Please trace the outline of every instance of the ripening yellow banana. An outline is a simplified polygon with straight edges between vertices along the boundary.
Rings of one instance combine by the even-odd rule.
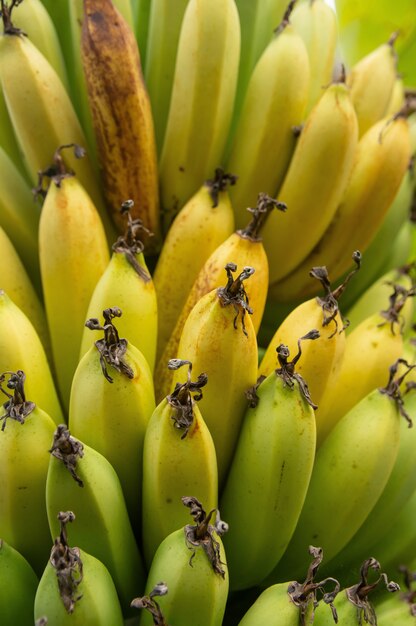
[[[394,33],[388,42],[381,45],[360,59],[350,70],[347,75],[347,84],[350,88],[352,101],[357,114],[360,136],[364,134],[367,130],[386,115],[389,107],[396,78],[396,55],[394,44],[398,33]]]
[[[385,116],[391,115],[395,115],[402,109],[405,104],[405,87],[403,77],[397,73],[394,83],[389,102],[385,112]]]
[[[408,167],[411,155],[408,123],[404,116],[399,115],[378,121],[361,137],[356,150],[353,168],[349,180],[330,223],[315,246],[294,270],[280,281],[275,282],[271,289],[272,298],[288,302],[313,295],[316,291],[314,283],[308,279],[308,268],[324,264],[329,268],[334,281],[339,279],[351,267],[351,257],[348,250],[357,249],[364,253],[379,229],[399,189]]]
[[[127,197],[134,201],[133,218],[140,218],[146,227],[154,234],[153,245],[157,245],[160,234],[159,196],[156,148],[150,103],[142,74],[139,51],[132,28],[110,0],[84,0],[84,15],[81,40],[83,64],[96,141],[105,197],[112,217],[119,229],[124,230],[124,220],[120,218],[119,206]]]
[[[255,271],[252,267],[237,268],[235,264],[229,263],[224,267],[228,278],[225,286],[212,290],[200,299],[190,313],[183,328],[177,352],[178,358],[189,360],[197,371],[206,373],[209,382],[199,402],[199,407],[214,441],[218,467],[218,481],[220,489],[224,482],[232,457],[248,401],[245,393],[255,385],[257,378],[258,355],[256,334],[251,318],[252,309],[245,288]],[[180,381],[180,372],[174,373],[173,386]],[[239,269],[238,275],[232,275]]]
[[[216,453],[212,437],[198,407],[198,403],[206,392],[207,376],[202,372],[194,382],[191,378],[192,362],[173,358],[167,365],[173,370],[188,365],[188,372],[186,382],[179,383],[167,397],[162,400],[151,415],[144,438],[143,454],[142,525],[142,542],[145,559],[149,567],[160,543],[172,532],[183,526],[187,520],[187,514],[181,502],[182,494],[192,492],[200,500],[204,501],[209,510],[218,506],[218,477]]]
[[[295,31],[291,23],[289,9],[270,42],[256,64],[250,77],[227,161],[227,170],[238,174],[238,184],[229,190],[238,228],[242,228],[247,222],[246,208],[255,204],[259,192],[264,192],[272,196],[276,195],[287,169],[296,144],[296,128],[303,122],[309,86],[309,62],[306,49],[301,37]]]
[[[57,382],[64,409],[68,408],[70,389],[74,372],[78,363],[82,336],[88,305],[97,282],[109,263],[109,252],[104,229],[97,210],[86,190],[76,176],[68,176],[63,167],[60,148],[55,152],[55,163],[47,170],[51,180],[44,200],[39,227],[39,249],[42,285]]]
[[[216,168],[213,179],[208,179],[182,208],[175,218],[168,231],[153,275],[153,279],[161,312],[158,318],[158,357],[160,357],[172,332],[194,282],[200,270],[212,252],[226,240],[234,231],[234,216],[229,195],[230,186],[235,185],[236,177],[227,173],[221,168]]]
[[[298,141],[285,178],[278,192],[278,199],[287,204],[288,210],[284,220],[280,220],[277,215],[271,215],[263,235],[263,240],[269,262],[269,279],[271,284],[290,273],[310,252],[320,239],[332,220],[350,177],[356,150],[358,135],[357,119],[347,86],[342,82],[331,83],[307,118]]]
[[[310,0],[306,2],[300,2],[296,5],[292,15],[292,22],[294,30],[302,37],[308,53],[310,68],[310,85],[306,113],[310,111],[320,98],[327,86],[331,81],[334,69],[336,49],[338,34],[336,14],[330,5],[323,0]]]
[[[199,188],[203,180],[207,179],[222,160],[233,110],[240,53],[240,28],[238,12],[234,0],[190,0],[185,11],[179,39],[171,99],[164,140],[160,160],[160,186],[165,230],[178,210]]]

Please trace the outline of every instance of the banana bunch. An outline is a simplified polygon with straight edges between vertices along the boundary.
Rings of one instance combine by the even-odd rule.
[[[200,626],[413,623],[412,570],[416,561],[415,349],[416,237],[410,217],[415,198],[416,98],[405,77],[397,74],[396,33],[350,67],[343,62],[335,10],[321,0],[0,0],[0,371],[0,582],[0,623],[45,626],[147,626]],[[402,604],[395,579],[399,565],[407,574]],[[378,594],[382,583],[393,593],[389,599]]]

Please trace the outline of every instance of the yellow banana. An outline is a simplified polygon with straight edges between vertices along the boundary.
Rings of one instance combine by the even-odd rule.
[[[392,95],[396,78],[396,54],[394,48],[394,43],[398,33],[395,33],[388,42],[381,45],[355,63],[348,73],[347,78],[347,84],[350,88],[352,101],[357,114],[360,136],[364,134],[367,130],[386,115]]]
[[[28,397],[49,414],[56,424],[61,423],[64,419],[45,350],[40,338],[33,324],[33,319],[38,312],[37,310],[23,312],[4,290],[0,290],[0,372],[9,371],[23,370],[28,379],[25,385]]]
[[[168,231],[154,271],[153,278],[161,313],[158,319],[158,356],[159,358],[172,332],[194,282],[200,270],[212,252],[228,238],[234,230],[234,215],[229,196],[229,186],[235,185],[236,177],[226,173],[221,168],[217,168],[213,179],[207,180],[178,213]]]
[[[288,205],[288,210],[284,220],[277,219],[277,215],[271,215],[263,235],[264,244],[269,262],[270,283],[274,283],[288,274],[306,257],[318,242],[332,220],[345,189],[352,169],[356,149],[358,133],[357,121],[348,89],[344,83],[332,83],[326,90],[307,118],[294,152],[288,171],[278,193],[279,199]]]
[[[314,285],[308,278],[308,268],[325,263],[329,267],[334,280],[338,280],[350,267],[352,261],[347,249],[358,249],[364,253],[375,236],[383,221],[399,189],[408,167],[411,154],[407,120],[400,116],[380,120],[364,134],[358,144],[353,168],[343,196],[329,225],[316,245],[294,270],[282,280],[275,283],[272,288],[272,297],[289,301],[313,295]]]
[[[30,400],[26,400],[24,385],[25,375],[21,369],[14,372],[3,372],[0,377],[0,390],[8,400],[3,404],[1,415],[0,448],[2,461],[0,465],[0,535],[3,540],[9,543],[25,557],[38,575],[42,572],[48,557],[50,541],[45,501],[45,490],[49,459],[47,452],[56,426],[50,416]]]
[[[136,525],[140,517],[140,509],[142,474],[142,453],[145,431],[151,415],[155,407],[154,391],[151,371],[145,357],[130,341],[120,337],[117,329],[113,323],[115,317],[119,318],[122,312],[117,306],[103,311],[104,325],[99,324],[98,319],[90,319],[85,323],[88,329],[104,332],[104,337],[96,341],[81,359],[75,371],[72,382],[69,406],[69,427],[75,436],[105,456],[113,466],[119,477],[132,523]]]
[[[172,392],[157,406],[150,419],[144,438],[143,459],[142,535],[142,541],[145,559],[149,567],[159,545],[165,537],[185,524],[187,517],[180,499],[184,493],[194,492],[199,500],[204,500],[209,510],[218,506],[218,479],[216,454],[213,440],[197,404],[205,393],[201,391],[208,379],[204,373],[199,375],[196,381],[191,380],[192,362],[175,359],[168,362],[168,367],[175,369],[188,364],[188,375],[186,381],[177,385]]]
[[[394,82],[389,102],[384,115],[394,115],[402,109],[405,104],[405,89],[403,77],[397,74]]]
[[[407,289],[395,283],[392,287],[389,308],[370,315],[353,330],[348,334],[343,358],[337,379],[328,387],[322,399],[319,412],[316,413],[318,447],[342,417],[367,394],[384,383],[387,369],[394,361],[403,355],[403,338],[401,324],[401,311],[414,292],[413,288]]]
[[[71,436],[65,425],[60,425],[56,430],[49,450],[50,454],[46,485],[46,506],[51,536],[56,536],[59,529],[59,523],[56,517],[56,511],[65,510],[65,505],[76,511],[77,523],[72,532],[73,540],[76,545],[101,561],[107,568],[114,582],[124,614],[128,612],[129,604],[137,589],[143,589],[145,579],[143,565],[130,522],[120,482],[114,469],[107,459],[92,448]]]
[[[197,372],[205,372],[210,382],[199,403],[200,410],[213,438],[217,457],[219,486],[222,486],[230,464],[247,403],[246,392],[256,384],[258,357],[256,333],[249,315],[252,311],[245,288],[245,282],[255,271],[253,267],[247,266],[236,276],[237,266],[231,262],[224,267],[228,277],[226,285],[211,291],[200,299],[189,315],[183,328],[177,352],[178,358],[190,360]],[[173,385],[180,379],[180,373],[174,373]]]
[[[294,370],[301,353],[301,339],[318,339],[319,333],[315,330],[298,340],[298,353],[289,361],[288,347],[282,344],[276,348],[280,367],[261,382],[253,391],[250,406],[245,413],[235,452],[220,501],[220,507],[229,518],[230,531],[224,540],[230,574],[230,588],[234,590],[243,589],[258,585],[274,568],[283,554],[295,529],[307,491],[314,462],[316,434],[314,410],[315,406],[310,398],[306,381]]]
[[[227,524],[220,519],[218,511],[213,509],[206,513],[201,504],[195,497],[183,496],[182,501],[189,509],[195,522],[177,530],[166,537],[159,546],[153,559],[148,576],[145,593],[148,599],[154,589],[163,581],[163,588],[167,587],[167,595],[159,602],[164,621],[160,624],[176,623],[182,626],[222,626],[225,611],[229,585],[225,553],[221,536],[227,529]],[[139,626],[149,626],[153,621],[151,613],[142,612]],[[143,600],[138,597],[132,604],[142,609]],[[210,520],[216,515],[214,523]]]
[[[159,155],[162,148],[169,109],[179,37],[184,14],[189,0],[177,0],[173,3],[169,0],[146,0],[150,5],[144,73],[151,103],[154,120],[156,141]],[[143,28],[144,24],[138,23],[139,28]],[[139,0],[143,6],[143,0]]]
[[[54,540],[49,559],[43,573],[36,593],[34,605],[34,617],[37,625],[86,626],[90,624],[96,626],[123,626],[124,622],[122,612],[115,587],[109,572],[103,563],[78,547],[71,547],[68,541],[66,524],[75,520],[75,514],[71,511],[60,511],[57,515],[60,530],[59,534]],[[77,520],[75,527],[79,526]]]
[[[291,3],[280,26],[276,28],[275,35],[266,48],[255,66],[250,78],[227,162],[227,170],[238,174],[238,184],[230,190],[232,205],[235,212],[237,228],[242,228],[246,223],[246,208],[255,204],[259,192],[265,192],[274,197],[282,182],[296,144],[295,128],[300,126],[304,115],[309,85],[309,62],[305,46],[300,36],[295,32],[290,20]],[[260,12],[259,2],[250,2],[257,7]]]
[[[386,387],[374,389],[359,402],[338,422],[317,451],[308,490],[295,531],[283,557],[268,579],[274,581],[285,580],[288,576],[296,578],[305,566],[305,551],[312,539],[322,546],[328,563],[337,556],[361,526],[381,495],[393,469],[399,448],[402,402],[399,387],[403,374],[396,376],[400,362],[396,361],[391,367]]]
[[[112,217],[119,229],[124,230],[124,220],[120,217],[119,206],[126,197],[134,201],[133,218],[140,218],[144,224],[155,236],[153,242],[156,247],[160,234],[160,221],[157,162],[153,123],[150,103],[142,75],[139,52],[132,28],[110,0],[84,0],[84,15],[81,40],[82,58],[97,147],[105,197]]]
[[[190,0],[185,11],[179,39],[171,99],[164,140],[160,160],[160,176],[161,202],[164,213],[164,227],[165,231],[180,207],[197,191],[201,184],[221,162],[230,124],[235,94],[240,51],[240,28],[238,12],[234,0]]]
[[[275,208],[284,211],[285,205],[276,201],[264,194],[259,194],[258,202],[256,208],[250,210],[254,215],[245,229],[235,231],[210,255],[199,272],[191,289],[172,333],[158,362],[154,375],[156,396],[158,402],[170,392],[172,380],[172,373],[165,367],[168,361],[176,356],[180,338],[184,325],[188,316],[201,297],[214,289],[222,286],[224,268],[227,263],[231,262],[240,267],[250,266],[255,268],[255,273],[246,290],[253,313],[251,317],[255,330],[259,329],[267,297],[268,281],[268,263],[266,254],[262,243],[261,232],[270,212]]]
[[[153,372],[156,354],[158,318],[157,296],[154,283],[147,267],[143,252],[142,233],[146,236],[147,232],[140,219],[132,220],[131,215],[132,201],[127,201],[122,204],[122,213],[127,216],[127,223],[124,234],[119,237],[112,247],[113,251],[109,264],[96,284],[89,303],[86,315],[86,319],[94,317],[108,307],[108,304],[116,303],[118,307],[123,311],[123,315],[118,324],[118,329],[120,336],[128,338],[128,341],[141,351]],[[91,346],[93,342],[90,330],[84,327],[81,344],[80,356],[84,355]]]
[[[52,155],[59,145],[73,143],[85,147],[86,143],[84,135],[67,92],[60,78],[48,61],[30,40],[22,35],[17,28],[15,32],[9,16],[10,11],[3,11],[3,19],[5,26],[5,32],[0,38],[1,61],[0,66],[0,80],[13,128],[31,180],[36,184],[38,172],[48,166]],[[69,153],[64,156],[68,167],[72,168],[100,211],[107,233],[112,234],[108,218],[103,208],[102,196],[94,166],[88,156],[81,160]]]
[[[28,173],[23,161],[8,111],[0,79],[0,146],[6,153],[25,180],[30,180]]]
[[[3,626],[14,626],[18,624],[21,626],[33,626],[33,606],[38,583],[38,578],[27,560],[16,550],[6,542],[0,539],[0,612]]]
[[[308,114],[318,101],[332,78],[335,62],[336,47],[338,38],[336,14],[332,8],[323,0],[309,0],[297,4],[292,16],[293,29],[300,35],[305,43],[308,54],[311,71],[309,94],[306,111]]]
[[[311,276],[319,281],[324,292],[323,296],[304,301],[292,310],[278,327],[267,347],[259,367],[259,376],[268,376],[275,368],[275,357],[276,346],[283,344],[288,345],[291,354],[295,351],[298,338],[304,335],[312,328],[316,328],[320,334],[319,340],[306,344],[303,349],[303,357],[297,368],[298,373],[307,381],[311,396],[318,407],[327,387],[333,383],[339,373],[346,342],[344,329],[346,325],[339,309],[338,300],[345,290],[346,285],[352,274],[338,288],[331,290],[328,274],[325,266],[313,267],[310,272]],[[357,251],[353,256],[358,269],[360,265],[361,256]]]
[[[88,305],[97,282],[109,263],[109,253],[104,229],[97,210],[91,199],[77,177],[69,175],[64,169],[60,148],[55,152],[54,163],[46,172],[51,181],[44,200],[39,227],[39,248],[41,275],[46,312],[51,339],[53,357],[58,386],[63,406],[67,411],[72,378],[78,362],[81,341]]]

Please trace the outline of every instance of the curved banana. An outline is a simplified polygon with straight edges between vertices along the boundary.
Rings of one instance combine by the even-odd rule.
[[[352,101],[357,115],[360,137],[364,134],[367,130],[386,115],[392,95],[397,74],[396,65],[396,53],[394,49],[394,44],[398,33],[394,33],[388,42],[379,46],[356,62],[347,74],[347,84],[350,88]]]
[[[169,0],[151,0],[150,4],[147,40],[144,68],[144,74],[152,107],[154,121],[156,142],[159,155],[162,149],[168,115],[175,69],[178,45],[184,14],[190,0],[177,0],[173,3]]]
[[[54,540],[49,559],[43,573],[36,593],[34,605],[34,614],[36,625],[85,626],[123,626],[124,620],[114,583],[107,569],[102,562],[78,547],[70,547],[68,540],[66,524],[75,520],[75,514],[71,511],[61,511],[56,514],[60,528],[59,534]],[[78,520],[74,527],[78,526]]]
[[[63,406],[67,411],[72,378],[78,362],[82,336],[88,305],[97,282],[109,263],[109,252],[103,226],[96,208],[87,192],[77,177],[69,175],[64,169],[60,147],[55,154],[53,164],[45,173],[51,179],[43,204],[39,226],[39,250],[41,275],[46,314],[50,333],[56,377]]]
[[[283,557],[268,579],[275,582],[286,579],[289,573],[295,579],[305,566],[305,551],[313,538],[323,547],[327,562],[331,562],[350,540],[363,523],[381,495],[388,481],[396,460],[399,448],[402,401],[399,390],[402,375],[396,376],[400,364],[397,360],[390,368],[389,380],[385,387],[375,389],[368,394],[343,417],[329,434],[317,451],[307,494],[295,531]]]
[[[0,377],[0,390],[8,400],[3,404],[1,415],[0,452],[2,461],[0,465],[0,537],[10,544],[24,556],[38,575],[43,571],[49,552],[50,540],[45,502],[45,488],[49,461],[47,451],[50,445],[56,425],[47,413],[26,398],[24,386],[25,374],[21,369],[14,372],[4,372]]]
[[[118,331],[113,322],[114,317],[120,318],[122,311],[117,307],[103,310],[104,324],[100,324],[96,318],[87,320],[86,325],[89,330],[103,331],[104,337],[96,341],[81,359],[73,376],[69,405],[69,427],[75,436],[105,456],[115,469],[120,480],[132,524],[136,526],[140,518],[140,509],[142,478],[142,454],[144,438],[147,425],[155,406],[154,391],[151,370],[143,354],[129,341],[120,338]]]
[[[14,30],[8,10],[2,14],[6,32],[0,37],[0,80],[15,134],[31,180],[36,184],[38,172],[45,169],[50,162],[51,156],[59,146],[70,143],[85,147],[86,143],[85,137],[68,94],[60,78],[48,61],[30,40],[22,35],[18,29]],[[107,232],[113,238],[110,221],[103,207],[103,200],[96,173],[91,159],[87,156],[80,161],[71,153],[66,153],[65,158],[68,167],[73,169],[98,208]]]
[[[309,62],[305,46],[300,36],[295,31],[290,20],[290,4],[283,20],[276,30],[274,36],[258,60],[250,77],[226,165],[228,171],[235,172],[238,176],[238,184],[229,190],[238,228],[242,228],[247,223],[246,207],[255,205],[259,192],[264,192],[274,197],[281,184],[291,159],[296,143],[296,135],[295,128],[299,128],[304,116],[309,86]],[[255,4],[260,12],[259,3],[250,1],[250,6]]]
[[[385,112],[386,115],[394,115],[400,111],[405,104],[406,97],[405,96],[405,87],[403,78],[401,75],[397,74],[394,82],[389,102]]]
[[[21,175],[25,178],[26,182],[30,179],[19,148],[8,110],[0,80],[0,146],[7,154]]]
[[[148,575],[145,594],[147,599],[163,580],[163,588],[167,588],[166,596],[160,601],[160,609],[166,624],[175,622],[181,626],[222,626],[229,586],[228,573],[225,554],[221,536],[227,529],[227,524],[220,519],[218,511],[213,509],[206,513],[201,504],[195,497],[183,496],[182,501],[184,505],[190,508],[190,512],[195,522],[177,530],[168,535],[159,546],[153,559]],[[150,612],[142,612],[140,619],[140,626],[149,626],[153,621]],[[143,608],[143,598],[138,598],[132,601],[132,606]],[[211,522],[213,515],[216,515],[215,522]]]
[[[393,118],[384,118],[369,129],[359,141],[350,178],[331,221],[314,248],[289,275],[273,285],[272,290],[273,297],[289,301],[313,295],[314,284],[308,279],[308,268],[324,264],[329,267],[334,280],[338,280],[351,267],[351,259],[348,249],[358,249],[364,253],[379,229],[399,189],[409,165],[411,153],[408,124],[405,118],[398,116]]]
[[[224,540],[230,574],[230,589],[236,590],[258,585],[274,568],[283,554],[295,529],[307,491],[314,461],[316,434],[314,410],[315,406],[310,398],[306,382],[294,370],[301,353],[301,339],[318,339],[319,333],[314,331],[298,340],[298,352],[290,362],[288,347],[282,344],[276,348],[280,367],[253,389],[250,405],[245,414],[231,465],[220,501],[220,507],[229,518],[230,531]]]
[[[0,539],[0,613],[3,626],[16,626],[17,623],[21,626],[33,626],[33,607],[35,596],[39,581],[34,571],[26,559],[16,550],[6,542]]]
[[[377,617],[377,622],[379,626],[387,626],[390,624],[399,624],[402,626],[413,626],[415,617],[414,614],[415,596],[414,581],[413,560],[407,565],[402,565],[398,568],[402,576],[400,580],[401,585],[400,592],[388,597],[377,597],[374,603]]]
[[[29,397],[48,413],[56,424],[61,423],[64,418],[45,349],[41,338],[33,324],[33,318],[36,314],[37,310],[23,312],[4,290],[0,290],[0,372],[9,371],[23,370],[27,377],[25,388]]]
[[[56,536],[59,530],[59,523],[56,517],[56,511],[65,510],[65,506],[76,511],[77,523],[72,532],[73,541],[81,550],[85,550],[104,564],[110,573],[116,587],[124,613],[128,612],[130,601],[138,589],[143,589],[145,577],[142,561],[129,519],[119,479],[113,467],[104,456],[72,436],[63,424],[55,430],[50,448],[49,464],[46,485],[46,507],[51,537]]]
[[[120,203],[126,198],[131,198],[134,202],[133,218],[140,218],[146,227],[154,234],[153,245],[158,246],[160,235],[160,222],[157,159],[152,115],[150,103],[142,74],[139,52],[132,28],[110,0],[84,0],[84,17],[82,25],[81,45],[82,59],[98,154],[104,193],[110,214],[119,229],[124,230],[124,221],[119,212]]]
[[[153,274],[153,279],[161,312],[158,319],[158,356],[159,358],[170,336],[198,273],[212,252],[228,238],[234,230],[234,216],[229,195],[229,188],[236,183],[236,177],[227,173],[221,168],[216,168],[214,178],[207,180],[178,213],[168,231]]]
[[[170,361],[168,365],[172,370],[188,364],[188,376],[185,382],[177,384],[174,389],[156,408],[151,417],[145,434],[143,452],[142,539],[144,554],[147,564],[150,565],[157,548],[163,539],[186,523],[187,516],[179,498],[185,493],[194,492],[199,500],[203,500],[210,510],[218,506],[218,479],[216,453],[213,440],[196,402],[201,400],[203,396],[201,389],[207,382],[206,374],[199,374],[197,381],[191,381],[192,362],[176,359]]]
[[[328,274],[325,266],[311,268],[309,275],[318,280],[324,292],[324,296],[307,300],[297,306],[288,314],[275,332],[265,351],[259,366],[259,376],[267,376],[275,369],[276,359],[276,346],[283,344],[287,345],[291,353],[295,351],[297,343],[299,337],[304,335],[312,328],[316,328],[320,334],[319,340],[304,345],[302,359],[297,368],[298,373],[307,381],[311,396],[318,407],[318,413],[321,399],[328,385],[332,385],[339,372],[346,344],[345,331],[346,323],[339,310],[338,299],[343,293],[352,273],[346,279],[337,289],[331,290]],[[357,269],[360,267],[361,256],[357,251],[353,256]]]
[[[165,232],[180,207],[197,191],[201,184],[221,162],[227,138],[234,102],[240,52],[240,28],[238,12],[234,0],[190,0],[185,11],[179,39],[169,112],[160,160],[160,188]]]
[[[256,384],[258,356],[256,333],[250,317],[252,311],[245,288],[245,281],[254,274],[255,269],[247,265],[236,277],[237,266],[229,262],[225,267],[227,281],[226,285],[211,291],[200,299],[190,313],[183,328],[177,352],[178,358],[189,360],[197,372],[203,372],[208,376],[209,384],[199,402],[199,407],[214,441],[218,467],[218,481],[220,489],[224,482],[232,457],[247,404],[246,392]],[[174,373],[173,386],[180,381],[180,373]]]
[[[319,413],[317,410],[317,442],[319,447],[340,419],[355,405],[370,392],[385,383],[387,369],[395,361],[403,355],[403,337],[401,323],[401,312],[413,293],[413,288],[408,289],[396,284],[391,286],[389,307],[385,310],[370,315],[347,335],[345,350],[338,376],[332,385],[328,387],[322,398]],[[359,367],[359,375],[356,374]]]
[[[309,94],[306,112],[309,113],[323,94],[326,87],[331,81],[334,69],[338,32],[336,15],[332,7],[323,0],[309,0],[311,1],[298,3],[293,12],[291,20],[295,31],[302,37],[307,49],[311,72]]]
[[[158,330],[158,315],[157,296],[154,282],[149,272],[143,252],[142,233],[147,234],[143,224],[140,219],[133,220],[131,216],[132,201],[127,201],[122,204],[122,213],[127,216],[127,223],[125,227],[125,233],[119,237],[112,247],[112,255],[108,265],[96,284],[89,303],[86,315],[86,319],[94,318],[110,305],[115,303],[124,313],[118,324],[118,329],[120,336],[128,338],[128,341],[141,351],[146,359],[152,372],[155,364]],[[88,328],[84,327],[81,344],[80,357],[84,355],[93,344],[92,335]]]
[[[148,35],[150,26],[149,26],[151,7],[153,3],[153,0],[132,0],[131,5],[133,20],[133,27],[140,52],[143,65],[145,65],[147,58],[147,47]]]
[[[240,267],[250,266],[255,269],[255,273],[246,290],[253,313],[251,317],[256,333],[260,326],[267,296],[268,282],[268,260],[262,242],[261,233],[270,212],[275,208],[284,211],[287,206],[276,201],[264,194],[259,194],[257,205],[255,209],[249,209],[253,216],[246,228],[232,233],[208,258],[199,272],[191,289],[172,333],[158,362],[154,377],[156,393],[156,398],[158,402],[170,392],[172,381],[172,373],[166,367],[167,362],[172,358],[176,357],[181,334],[186,320],[193,308],[202,296],[223,285],[223,274],[225,265],[230,262]]]
[[[274,283],[288,274],[307,256],[318,242],[331,222],[348,182],[353,165],[356,149],[358,134],[357,120],[348,89],[344,83],[332,83],[326,90],[307,118],[296,147],[284,180],[278,192],[278,198],[287,205],[288,210],[284,220],[277,219],[277,215],[271,215],[263,235],[263,240],[269,262],[269,283]]]

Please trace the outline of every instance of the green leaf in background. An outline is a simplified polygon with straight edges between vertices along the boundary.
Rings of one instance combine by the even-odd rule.
[[[346,65],[350,66],[378,46],[387,41],[393,32],[398,31],[399,35],[395,45],[398,56],[398,70],[402,75],[405,85],[409,87],[416,87],[416,0],[336,0],[336,6],[339,22],[342,58]]]

